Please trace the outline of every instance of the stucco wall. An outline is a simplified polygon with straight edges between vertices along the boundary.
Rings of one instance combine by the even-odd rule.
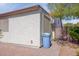
[[[9,29],[8,25],[9,26],[8,22],[9,22],[7,18],[5,19],[0,19],[0,30],[2,30],[4,32],[8,32],[9,31],[8,27]]]
[[[45,32],[51,33],[51,29],[52,31],[51,27],[50,18],[47,18],[43,13],[42,16],[42,33],[47,33]]]
[[[7,33],[2,34],[5,36],[1,39],[0,40],[0,41],[5,42],[12,43],[21,44],[35,46],[40,47],[40,13],[35,13],[37,14],[24,15],[26,16],[22,15],[24,16],[13,17],[8,19],[9,21],[9,32]]]
[[[44,33],[51,33],[51,39],[54,39],[52,38],[53,34],[52,36],[52,30],[50,20],[51,19],[48,15],[49,18],[45,17],[46,14],[41,14],[42,19],[41,17],[42,21],[41,22],[41,35]]]

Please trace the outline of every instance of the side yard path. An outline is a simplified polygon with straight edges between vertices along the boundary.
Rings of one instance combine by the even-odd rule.
[[[20,46],[14,44],[2,43],[0,41],[0,57],[1,55],[4,56],[58,56],[59,55],[60,47],[61,46],[58,46],[54,41],[53,43],[51,47],[52,48],[46,48],[48,49],[44,48],[31,48]]]
[[[73,56],[78,55],[76,53],[76,49],[77,49],[79,53],[79,46],[78,46],[75,44],[69,43],[69,42],[62,44],[64,45],[60,44],[59,44],[55,41],[53,41],[53,43],[51,47],[52,48],[32,48],[24,47],[19,45],[6,43],[1,43],[0,41],[0,56]]]

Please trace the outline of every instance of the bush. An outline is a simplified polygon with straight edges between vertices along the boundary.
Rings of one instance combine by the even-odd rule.
[[[71,29],[68,31],[69,34],[74,40],[79,41],[79,29],[75,28]]]
[[[67,35],[68,33],[71,37],[73,42],[75,42],[79,43],[79,23],[75,24],[71,24],[69,23],[64,25],[66,29]]]

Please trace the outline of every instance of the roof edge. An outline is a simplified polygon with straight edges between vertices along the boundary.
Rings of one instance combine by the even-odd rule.
[[[1,14],[0,13],[0,18],[2,18],[15,15],[19,14],[32,12],[38,10],[42,9],[43,10],[49,15],[49,14],[44,8],[39,5],[36,5],[26,8],[21,9],[9,12]]]

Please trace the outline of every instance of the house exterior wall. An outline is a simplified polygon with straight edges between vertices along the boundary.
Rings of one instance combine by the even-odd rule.
[[[51,27],[50,18],[47,18],[43,13],[42,16],[42,33],[51,33]]]
[[[45,16],[44,17],[44,26],[43,24],[44,28],[44,32],[46,32],[51,33],[51,29],[50,18],[49,18]]]
[[[0,30],[5,31],[3,32],[8,32],[8,24],[9,26],[8,22],[9,23],[8,19],[0,19]]]
[[[36,11],[28,13],[19,14],[19,15],[12,16],[8,18],[6,18],[7,21],[5,22],[8,22],[8,27],[7,25],[8,31],[6,32],[3,31],[3,38],[0,38],[1,43],[2,42],[11,43],[21,44],[29,46],[41,47],[42,45],[42,34],[48,32],[49,32],[50,34],[51,30],[50,18],[45,17],[45,15],[48,13],[44,12],[44,10],[40,10]]]
[[[52,36],[52,30],[50,20],[51,22],[50,18],[51,20],[50,16],[46,17],[46,15],[45,17],[46,13],[41,13],[41,28],[40,26],[41,30],[40,33],[41,31],[41,36],[42,38],[42,34],[45,33],[50,33],[51,35],[51,42],[53,38],[52,39],[53,34]],[[41,41],[42,43],[42,40]]]
[[[40,13],[36,13],[36,14],[25,15],[24,17],[24,15],[19,17],[20,16],[16,17],[12,17],[8,19],[9,23],[9,32],[3,32],[4,37],[0,39],[0,41],[8,43],[12,43],[21,44],[33,46],[40,47],[41,46],[40,43],[41,45],[40,40]]]

